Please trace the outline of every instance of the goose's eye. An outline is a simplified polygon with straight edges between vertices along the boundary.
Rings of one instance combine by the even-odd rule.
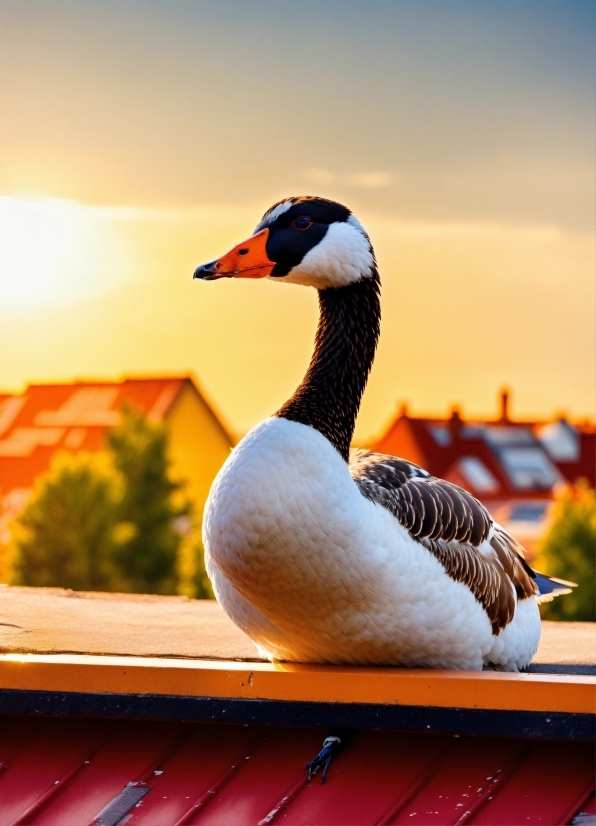
[[[299,230],[306,230],[313,224],[312,220],[307,216],[300,216],[295,219],[292,225],[295,228]]]

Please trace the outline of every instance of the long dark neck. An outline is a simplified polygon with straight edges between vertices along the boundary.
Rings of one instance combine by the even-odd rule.
[[[320,317],[315,340],[315,349],[307,372],[302,382],[292,397],[275,415],[314,427],[330,441],[346,461],[362,396],[373,361],[380,328],[379,276],[375,267],[370,277],[345,287],[325,289],[319,292]]]

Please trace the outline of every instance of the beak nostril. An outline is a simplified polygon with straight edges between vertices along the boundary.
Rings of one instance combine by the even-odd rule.
[[[242,248],[244,249],[240,249],[238,252],[239,255],[246,255],[249,251],[249,249],[247,248]]]

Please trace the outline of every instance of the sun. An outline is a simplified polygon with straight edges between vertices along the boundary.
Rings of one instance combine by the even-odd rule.
[[[115,252],[113,240],[105,221],[98,220],[93,209],[70,200],[46,198],[22,198],[0,197],[0,303],[14,307],[49,304],[71,303],[96,293],[102,282],[100,269],[106,269]]]

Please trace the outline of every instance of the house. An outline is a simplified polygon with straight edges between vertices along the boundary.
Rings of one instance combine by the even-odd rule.
[[[511,418],[509,408],[509,392],[501,391],[499,415],[493,420],[464,420],[458,408],[454,408],[449,418],[412,416],[404,406],[382,437],[369,448],[375,451],[400,456],[421,465],[432,474],[446,479],[468,490],[485,504],[493,516],[524,544],[531,556],[534,544],[544,528],[549,506],[557,486],[584,478],[593,488],[595,484],[596,429],[592,423],[572,424],[562,417],[554,421],[518,421]]]
[[[118,381],[78,381],[67,383],[29,385],[21,395],[0,395],[0,545],[8,543],[8,523],[22,509],[30,494],[36,478],[47,470],[55,453],[60,450],[77,451],[98,451],[104,446],[106,433],[120,422],[122,404],[128,403],[140,410],[152,421],[165,423],[169,429],[172,475],[187,482],[185,490],[201,514],[212,481],[233,445],[234,440],[193,379],[188,376],[175,377],[128,378]]]

